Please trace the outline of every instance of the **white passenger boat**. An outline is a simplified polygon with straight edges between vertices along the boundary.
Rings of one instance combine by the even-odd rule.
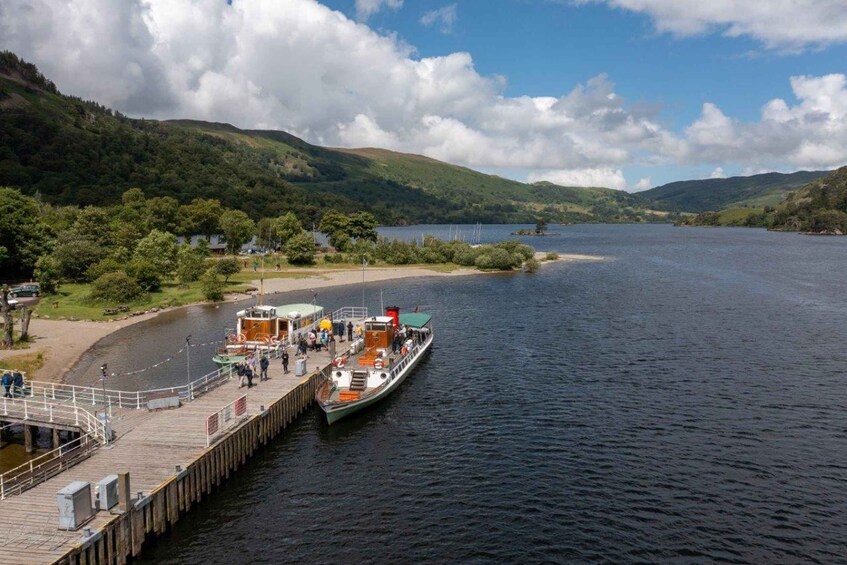
[[[364,335],[353,342],[349,351],[334,358],[329,379],[316,391],[316,399],[325,413],[329,424],[348,416],[378,402],[393,392],[414,369],[432,345],[433,334],[430,315],[423,313],[400,313],[398,308],[386,308],[386,316],[371,317],[364,320]]]

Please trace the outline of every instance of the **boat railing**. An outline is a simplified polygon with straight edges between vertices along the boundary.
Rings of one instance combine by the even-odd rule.
[[[327,320],[334,322],[342,320],[362,320],[367,318],[368,311],[366,307],[355,307],[347,306],[336,310],[331,313],[316,320],[311,323],[296,330],[291,333],[292,343],[297,343],[299,337],[317,329],[322,321]]]

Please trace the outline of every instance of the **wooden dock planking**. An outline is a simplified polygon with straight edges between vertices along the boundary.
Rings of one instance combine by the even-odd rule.
[[[290,373],[284,376],[280,360],[272,360],[269,372],[270,380],[261,382],[255,376],[253,389],[238,388],[238,377],[177,409],[153,412],[124,409],[114,411],[112,419],[119,438],[110,446],[99,449],[89,458],[46,482],[23,493],[0,501],[0,516],[16,535],[0,536],[0,564],[63,562],[76,563],[124,563],[127,558],[140,552],[146,534],[164,532],[196,503],[209,494],[247,461],[252,454],[285,427],[311,403],[320,378],[317,371],[330,365],[327,352],[310,352],[308,377],[294,377],[295,357],[291,356]],[[87,526],[101,533],[100,541],[81,548],[82,532],[58,531],[57,490],[78,479],[94,484],[104,477],[117,472],[129,472],[133,497],[140,490],[153,499],[146,507],[119,516],[100,511]],[[224,435],[210,448],[206,448],[205,419],[243,394],[248,396],[248,419]],[[186,471],[185,477],[177,481],[176,464]],[[268,409],[264,416],[259,414],[260,405]]]

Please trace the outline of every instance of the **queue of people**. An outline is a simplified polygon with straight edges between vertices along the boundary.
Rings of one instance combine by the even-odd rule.
[[[24,397],[24,377],[22,373],[18,371],[4,371],[1,381],[5,393],[3,397],[8,398]]]

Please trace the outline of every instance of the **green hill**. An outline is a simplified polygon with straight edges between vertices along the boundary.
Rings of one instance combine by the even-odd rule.
[[[328,206],[342,211],[369,210],[384,224],[440,222],[534,222],[541,215],[549,222],[584,221],[664,221],[664,213],[651,213],[649,200],[620,191],[555,186],[549,183],[527,184],[418,156],[377,149],[334,149],[315,146],[283,131],[242,130],[228,124],[183,120],[162,121],[128,118],[97,103],[63,95],[35,67],[8,52],[0,53],[0,186],[11,186],[53,204],[103,205],[117,203],[125,189],[140,187],[148,197],[173,196],[184,204],[197,197],[218,199],[227,207],[240,208],[254,218],[274,216],[293,209],[304,221],[316,221]]]
[[[782,202],[790,192],[826,175],[829,171],[802,171],[789,174],[768,173],[744,177],[735,177],[719,179],[706,179],[674,182],[639,193],[644,197],[655,201],[664,208],[696,213],[710,211],[716,211],[736,207],[761,208],[767,206],[774,206]]]
[[[847,165],[834,171],[824,177],[812,182],[790,195],[772,214],[770,225],[772,229],[818,233],[847,233]]]

